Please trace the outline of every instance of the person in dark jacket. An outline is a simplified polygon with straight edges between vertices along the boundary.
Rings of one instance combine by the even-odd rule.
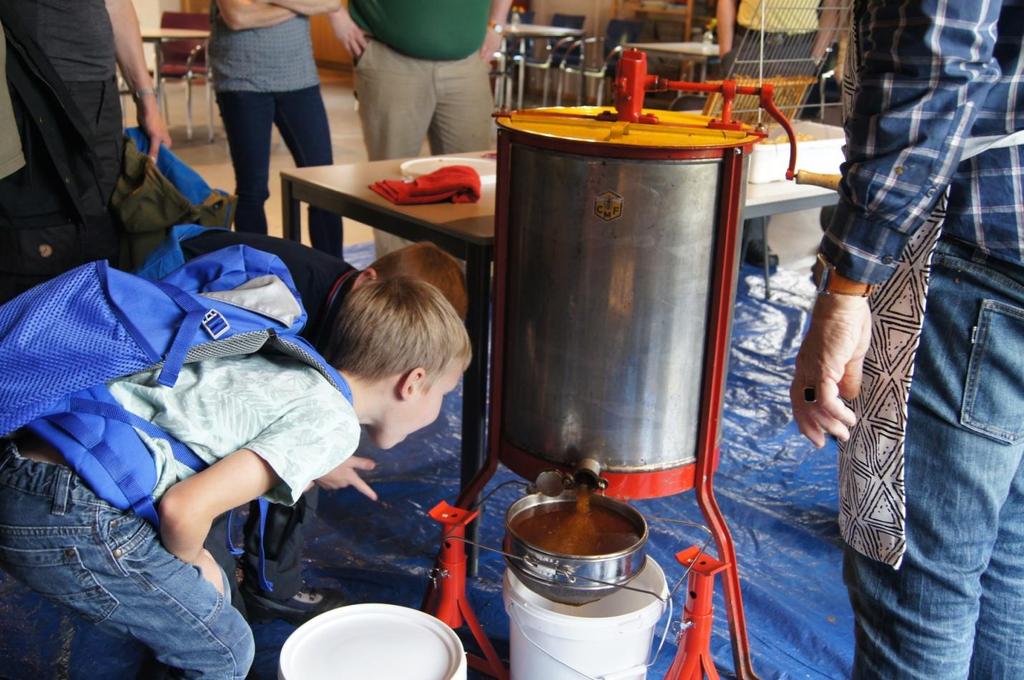
[[[138,23],[130,0],[0,0],[0,22],[4,27],[7,86],[26,165],[0,181],[0,302],[79,264],[102,258],[118,264],[118,227],[106,209],[120,169],[122,139],[120,98],[114,74],[119,63],[136,99],[142,125],[150,139],[152,150],[171,143],[156,103],[155,94],[142,54]]]

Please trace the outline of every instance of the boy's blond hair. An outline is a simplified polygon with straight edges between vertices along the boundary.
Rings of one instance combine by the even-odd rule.
[[[457,260],[434,244],[429,242],[420,242],[405,247],[385,255],[371,264],[370,268],[374,269],[380,279],[389,279],[404,276],[425,281],[437,287],[451,304],[460,318],[465,319],[468,307],[468,296],[465,278]]]
[[[450,303],[434,285],[411,278],[401,277],[367,282],[349,292],[338,315],[325,356],[334,367],[354,377],[372,381],[404,373],[419,366],[426,370],[428,385],[452,365],[457,363],[464,372],[471,358],[471,348],[467,331]]]

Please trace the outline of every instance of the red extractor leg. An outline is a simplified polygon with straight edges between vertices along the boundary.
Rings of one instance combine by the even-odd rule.
[[[508,680],[508,672],[472,610],[466,591],[466,574],[467,562],[464,540],[467,525],[480,513],[453,507],[443,500],[429,512],[429,516],[442,525],[442,545],[436,565],[432,573],[433,584],[426,596],[423,609],[454,629],[460,628],[465,622],[486,658],[468,654],[467,661],[470,667],[500,680]]]

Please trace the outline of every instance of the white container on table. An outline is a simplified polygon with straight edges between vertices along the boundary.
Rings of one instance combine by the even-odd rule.
[[[793,121],[793,126],[797,136],[797,169],[824,174],[839,174],[841,163],[845,160],[843,149],[845,138],[843,128],[809,121]],[[785,180],[785,173],[789,163],[790,150],[788,140],[783,130],[773,124],[769,137],[754,146],[748,171],[748,182],[758,184]]]

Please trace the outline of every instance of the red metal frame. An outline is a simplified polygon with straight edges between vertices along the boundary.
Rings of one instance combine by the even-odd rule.
[[[625,473],[601,472],[601,478],[607,481],[608,485],[602,493],[606,495],[625,500],[657,498],[673,495],[693,489],[696,471],[696,464],[689,464],[663,470]],[[573,470],[566,466],[560,466],[531,454],[504,440],[501,451],[501,460],[509,469],[526,479],[536,479],[539,474],[545,470],[558,469],[571,476]]]
[[[712,680],[718,680],[719,676],[710,653],[710,642],[713,620],[713,606],[714,576],[726,570],[728,565],[701,553],[696,545],[675,555],[677,559],[684,567],[690,568],[687,591],[688,595],[683,616],[684,629],[679,642],[679,650],[666,677],[690,680],[702,680],[705,675]]]
[[[696,500],[715,540],[719,561],[723,563],[722,576],[736,675],[740,680],[754,680],[758,677],[753,670],[734,545],[729,529],[715,498],[713,480],[718,465],[721,422],[731,331],[731,318],[738,264],[739,201],[727,197],[741,197],[744,165],[741,151],[736,150],[723,158],[720,198],[719,235],[717,239],[708,331],[705,346],[705,364],[702,391],[695,492]],[[671,672],[665,677],[674,680],[690,680],[687,676],[675,675]],[[686,655],[686,647],[680,646],[676,656]]]

